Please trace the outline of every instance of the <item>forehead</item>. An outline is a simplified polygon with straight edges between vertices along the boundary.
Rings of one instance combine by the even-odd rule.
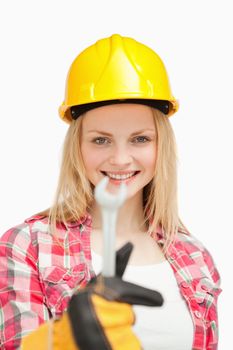
[[[117,127],[132,129],[149,128],[154,128],[154,122],[152,108],[148,106],[136,104],[130,104],[117,104],[104,106],[88,111],[85,115],[83,119],[83,130],[87,131],[94,128],[103,129],[111,129],[113,130]]]

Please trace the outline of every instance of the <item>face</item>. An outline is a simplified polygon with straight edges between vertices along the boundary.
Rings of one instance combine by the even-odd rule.
[[[128,193],[128,198],[142,194],[143,188],[152,180],[155,171],[156,155],[156,133],[152,111],[150,107],[142,105],[132,104],[115,104],[101,107],[88,111],[83,118],[82,129],[81,150],[87,177],[95,187],[104,176],[108,176],[109,180],[108,191],[115,192],[122,181],[127,185]]]

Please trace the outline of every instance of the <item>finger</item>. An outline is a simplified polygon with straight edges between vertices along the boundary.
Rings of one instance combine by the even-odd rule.
[[[164,301],[162,295],[157,291],[146,288],[129,282],[124,281],[118,277],[111,277],[105,278],[101,275],[94,288],[95,293],[99,294],[108,300],[113,300],[123,302],[130,304],[138,305],[153,306],[162,306]]]
[[[107,350],[111,349],[109,342],[105,335],[101,325],[96,314],[92,304],[91,295],[86,289],[78,294],[72,297],[69,303],[68,309],[68,313],[71,324],[72,333],[77,345],[79,349],[86,350],[91,350],[96,349]]]
[[[116,252],[116,276],[121,277],[123,276],[125,270],[129,259],[133,249],[133,244],[129,242],[128,242]]]

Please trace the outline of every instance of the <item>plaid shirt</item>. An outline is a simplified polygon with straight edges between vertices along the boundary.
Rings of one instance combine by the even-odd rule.
[[[88,215],[82,219],[65,227],[60,224],[57,237],[48,234],[48,222],[46,217],[34,216],[28,219],[24,223],[9,230],[0,238],[0,318],[1,350],[18,349],[22,337],[36,329],[39,325],[53,317],[59,317],[66,309],[70,298],[73,292],[83,286],[95,275],[92,267],[90,245],[91,219]],[[170,248],[166,257],[170,263],[175,275],[181,294],[186,301],[192,317],[194,326],[193,350],[212,350],[217,349],[218,335],[217,306],[217,297],[221,290],[219,286],[219,275],[211,256],[198,240],[186,232],[179,232],[174,244]],[[153,236],[163,246],[164,239],[160,229]]]

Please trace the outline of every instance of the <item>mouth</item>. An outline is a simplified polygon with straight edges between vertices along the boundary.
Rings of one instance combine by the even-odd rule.
[[[131,171],[113,172],[101,171],[101,172],[104,176],[108,176],[111,181],[118,182],[125,181],[135,177],[136,175],[140,173],[140,171]]]

